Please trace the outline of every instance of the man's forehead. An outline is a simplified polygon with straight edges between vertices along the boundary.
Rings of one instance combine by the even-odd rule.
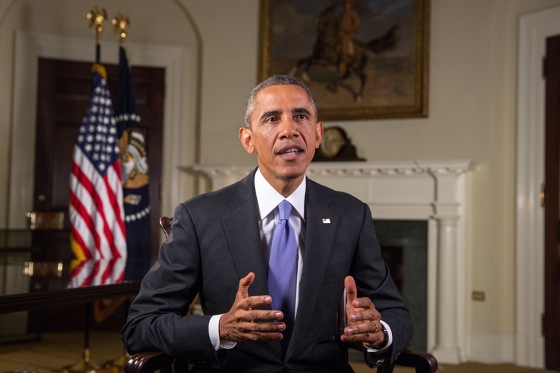
[[[275,85],[264,88],[260,91],[258,93],[255,100],[258,108],[259,105],[278,104],[281,102],[289,102],[299,107],[305,106],[307,107],[311,107],[311,102],[306,92],[302,87],[295,85]]]

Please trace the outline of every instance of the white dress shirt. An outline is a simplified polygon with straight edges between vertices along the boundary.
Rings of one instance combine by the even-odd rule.
[[[259,169],[255,175],[255,188],[259,212],[259,226],[261,238],[261,244],[264,254],[265,262],[268,266],[271,245],[274,231],[279,218],[279,211],[278,206],[283,200],[287,200],[293,207],[290,214],[289,222],[295,234],[298,251],[297,276],[296,279],[296,294],[294,318],[297,317],[297,312],[299,296],[299,287],[303,265],[303,254],[305,250],[305,202],[306,184],[305,175],[302,182],[291,195],[285,198],[274,189],[266,180]]]

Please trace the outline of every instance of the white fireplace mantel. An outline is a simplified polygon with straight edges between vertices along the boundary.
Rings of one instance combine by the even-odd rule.
[[[310,179],[334,189],[350,193],[369,205],[374,219],[414,220],[426,220],[428,224],[428,335],[427,345],[439,362],[455,364],[465,360],[466,334],[466,284],[467,246],[466,225],[468,221],[467,198],[467,175],[473,164],[470,160],[437,160],[431,161],[373,162],[323,162],[313,163],[308,167],[307,175]],[[236,182],[251,172],[255,166],[243,166],[195,165],[194,170],[206,174],[212,181],[212,190],[216,190]]]

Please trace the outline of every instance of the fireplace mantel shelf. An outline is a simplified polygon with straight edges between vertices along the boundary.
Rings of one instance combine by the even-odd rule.
[[[328,175],[357,176],[414,175],[431,173],[434,174],[459,174],[468,171],[473,165],[472,161],[468,160],[454,160],[450,161],[428,160],[426,161],[402,161],[380,162],[319,162],[311,163],[307,171],[307,175]],[[228,175],[248,173],[254,169],[256,165],[205,165],[200,164],[193,166],[194,170],[203,172],[210,176],[223,175]]]
[[[307,168],[307,175],[313,180],[331,188],[349,193],[369,205],[374,219],[428,220],[428,349],[443,363],[455,364],[465,360],[466,332],[466,310],[467,288],[466,284],[467,246],[467,176],[474,168],[472,160],[419,160],[415,161],[370,162],[314,162]],[[241,179],[255,169],[254,165],[199,165],[189,168],[206,175],[212,180],[212,190],[217,190]]]

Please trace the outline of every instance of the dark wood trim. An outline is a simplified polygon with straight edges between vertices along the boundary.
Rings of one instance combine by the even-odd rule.
[[[138,292],[140,288],[140,282],[134,281],[116,284],[57,290],[43,291],[19,294],[0,296],[0,313],[6,313],[30,310],[59,308],[77,304],[84,304],[92,301],[125,296],[135,296]]]
[[[559,313],[560,315],[560,256],[559,252],[560,236],[560,211],[559,207],[560,201],[560,68],[560,36],[547,38],[546,79],[545,136],[545,201],[544,205],[545,251],[544,255],[545,275],[545,312],[543,325],[545,341],[545,366],[549,369],[560,369],[560,324]]]

